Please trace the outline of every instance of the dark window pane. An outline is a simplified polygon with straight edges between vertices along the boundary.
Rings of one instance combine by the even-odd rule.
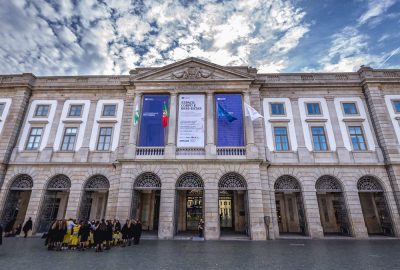
[[[103,108],[103,116],[115,116],[116,114],[116,105],[114,104],[110,104],[108,105],[104,105]]]
[[[358,114],[357,108],[355,103],[343,103],[343,109],[345,114]]]
[[[307,103],[307,111],[309,115],[320,115],[321,113],[319,103]]]

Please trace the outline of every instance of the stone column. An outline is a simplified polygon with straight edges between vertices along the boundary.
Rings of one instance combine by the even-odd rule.
[[[45,186],[41,185],[35,189],[35,186],[32,190],[30,197],[29,202],[26,213],[24,222],[23,225],[30,217],[32,218],[33,226],[33,231],[32,229],[33,234],[35,233],[38,228],[39,219],[40,211],[41,201],[45,192],[46,192],[44,187]]]
[[[213,92],[207,92],[206,111],[206,158],[209,159],[215,159],[216,157],[215,133],[215,126],[214,122],[215,116],[215,108],[213,100],[214,94]]]
[[[177,105],[177,93],[173,92],[175,93],[171,93],[170,102],[168,125],[167,128],[168,128],[167,139],[167,144],[165,148],[165,153],[166,157],[170,159],[174,159],[175,158],[176,146],[176,133],[177,109],[176,111]]]
[[[139,117],[141,117],[141,106],[140,106],[142,94],[141,92],[136,92],[134,96],[133,109],[133,114],[132,114],[130,122],[132,123],[130,126],[130,131],[128,144],[125,148],[124,155],[125,158],[129,158],[130,159],[135,157],[136,155],[137,138],[138,136],[139,123],[135,124],[134,123],[134,117],[136,112],[136,108],[138,105],[139,111]]]
[[[349,224],[351,227],[352,232],[352,236],[358,238],[368,238],[367,228],[366,228],[364,219],[358,193],[358,191],[354,186],[354,189],[349,190],[345,193],[342,195],[345,196],[345,200],[347,203],[346,208],[347,206],[348,214]]]
[[[254,133],[253,124],[250,118],[251,117],[245,116],[244,123],[245,121],[245,125],[246,145],[246,152],[247,158],[258,158],[258,150],[256,146],[255,147]],[[251,106],[250,99],[250,92],[248,91],[244,91],[244,103],[245,103]],[[245,106],[243,110],[246,110]]]
[[[81,202],[82,204],[82,196],[84,191],[81,183],[77,180],[73,180],[71,179],[72,184],[70,189],[66,208],[65,217],[66,219],[73,218],[78,218]]]
[[[204,217],[205,223],[205,230],[204,235],[206,240],[218,240],[220,236],[219,212],[218,197],[218,187],[214,187],[211,189],[206,188],[204,191],[204,207],[205,219]]]
[[[306,216],[307,223],[308,233],[311,238],[321,238],[324,236],[323,231],[321,224],[318,203],[316,194],[316,190],[315,189],[313,190],[307,190],[302,192],[302,193],[304,200],[303,200]]]
[[[175,202],[175,189],[171,189],[161,188],[160,205],[159,221],[158,238],[161,239],[173,239],[174,234],[174,230]]]
[[[249,220],[248,228],[250,231],[250,235],[252,240],[266,240],[266,230],[264,220],[264,213],[263,208],[262,193],[261,189],[250,189],[247,191],[247,195],[249,215],[248,222]]]

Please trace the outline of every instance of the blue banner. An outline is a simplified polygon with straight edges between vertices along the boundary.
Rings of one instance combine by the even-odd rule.
[[[216,106],[215,106],[217,122],[217,146],[223,147],[230,146],[244,146],[244,138],[243,119],[242,98],[242,94],[216,94],[215,96]]]
[[[139,146],[146,146],[150,147],[165,146],[165,140],[166,128],[163,128],[162,123],[163,108],[164,102],[169,109],[169,95],[144,95],[143,97],[141,119],[140,125],[140,129]]]

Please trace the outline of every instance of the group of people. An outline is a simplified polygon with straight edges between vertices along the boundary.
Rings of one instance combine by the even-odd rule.
[[[67,249],[75,249],[82,251],[92,247],[96,249],[96,252],[101,252],[104,250],[108,250],[113,246],[120,246],[122,247],[131,246],[131,244],[138,245],[139,243],[142,231],[142,225],[139,219],[128,219],[122,227],[119,220],[115,220],[87,221],[76,222],[76,220],[70,219],[68,220],[57,220],[52,223],[48,231],[44,236],[46,239],[45,244],[48,248],[48,250],[54,250],[59,251]]]
[[[14,223],[15,225],[16,220],[15,218],[9,221],[4,228],[4,236],[7,237],[19,236],[22,230],[24,234],[24,238],[28,237],[28,233],[31,229],[32,231],[33,223],[31,217],[29,217],[29,218],[25,223],[23,227],[22,224],[20,224],[14,228]]]

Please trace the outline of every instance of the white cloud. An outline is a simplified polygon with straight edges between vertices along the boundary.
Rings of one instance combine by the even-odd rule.
[[[367,11],[360,16],[358,20],[359,25],[360,24],[364,24],[369,20],[376,17],[381,15],[385,12],[394,4],[395,4],[396,0],[369,0],[368,3],[368,7]]]

